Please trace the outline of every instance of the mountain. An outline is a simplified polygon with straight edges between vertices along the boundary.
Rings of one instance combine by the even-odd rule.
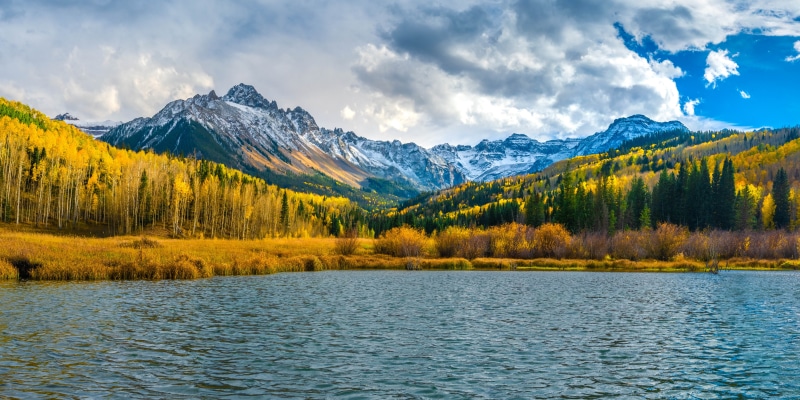
[[[85,120],[81,120],[73,116],[69,113],[58,114],[53,120],[63,121],[76,127],[86,133],[96,138],[98,138],[121,124],[123,122],[107,120],[101,121]]]
[[[570,157],[581,141],[580,139],[553,140],[542,143],[521,134],[514,134],[503,140],[492,141],[484,140],[475,146],[454,146],[447,144],[435,146],[431,151],[453,164],[463,172],[470,181],[488,181],[504,177],[536,172],[541,170],[554,162]]]
[[[515,222],[536,226],[549,222],[560,223],[573,233],[592,232],[607,235],[646,227],[655,228],[662,222],[680,225],[690,230],[768,230],[800,226],[800,221],[794,211],[800,204],[795,192],[800,185],[800,127],[740,132],[731,130],[696,132],[681,130],[666,130],[642,136],[635,128],[652,129],[641,116],[616,121],[611,129],[589,138],[607,144],[627,133],[631,137],[613,150],[590,156],[579,156],[557,162],[539,172],[480,183],[469,183],[416,197],[402,203],[397,208],[377,214],[373,225],[377,234],[398,226],[406,225],[425,230],[442,232],[450,226],[473,227],[490,227]],[[721,246],[734,253],[743,246]],[[776,209],[780,203],[783,211],[779,219]],[[588,246],[577,251],[593,251]],[[630,237],[621,236],[626,244]]]
[[[685,132],[689,130],[680,121],[660,122],[656,122],[642,115],[634,115],[630,117],[615,119],[606,131],[596,133],[583,139],[574,152],[575,156],[601,153],[620,146],[623,142],[658,132],[671,131],[676,131]]]
[[[441,144],[428,150],[413,143],[371,140],[340,129],[330,130],[319,126],[311,115],[301,108],[282,109],[273,101],[267,100],[250,85],[239,84],[220,97],[213,91],[184,100],[173,101],[152,117],[136,119],[110,130],[100,138],[113,145],[195,156],[228,165],[265,178],[274,183],[319,192],[325,188],[338,188],[338,182],[353,188],[391,194],[401,198],[411,197],[417,192],[441,189],[469,181],[484,181],[539,171],[554,163],[574,156],[602,152],[620,145],[625,140],[667,130],[688,131],[680,122],[655,122],[640,114],[615,120],[607,130],[582,139],[568,139],[540,142],[522,134],[514,134],[503,140],[485,140],[474,146]]]
[[[206,95],[197,95],[189,99],[173,101],[152,117],[136,119],[117,127],[101,137],[103,141],[136,149],[152,149],[157,152],[167,151],[176,154],[194,155],[263,176],[294,177],[298,186],[319,174],[354,187],[399,190],[406,197],[416,191],[437,189],[461,183],[467,180],[463,173],[440,157],[415,144],[372,140],[338,129],[331,130],[319,127],[312,116],[302,108],[280,109],[274,101],[268,101],[250,85],[238,84],[221,98],[213,91]]]
[[[685,132],[689,130],[679,121],[657,122],[642,115],[634,115],[629,117],[616,119],[606,130],[581,139],[550,140],[542,143],[522,134],[514,134],[503,140],[492,141],[484,140],[475,146],[454,146],[447,144],[432,147],[431,152],[440,156],[461,170],[468,179],[474,181],[489,181],[505,177],[537,172],[558,161],[581,155],[601,153],[620,146],[625,141],[659,132],[670,131]]]

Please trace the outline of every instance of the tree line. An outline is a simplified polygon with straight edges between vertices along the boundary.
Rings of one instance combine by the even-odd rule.
[[[561,223],[571,232],[603,232],[610,235],[618,231],[652,228],[663,222],[685,227],[692,231],[709,230],[797,229],[800,198],[792,184],[800,180],[800,128],[785,128],[752,132],[683,133],[675,138],[661,134],[638,139],[606,154],[578,158],[557,163],[540,173],[485,182],[474,182],[417,198],[395,209],[383,210],[373,214],[371,225],[377,233],[403,225],[419,228],[430,234],[453,226],[486,228],[514,222],[536,227],[546,223]]]
[[[52,121],[44,115],[20,103],[0,99],[0,221],[66,230],[101,229],[106,235],[134,234],[153,228],[164,230],[175,236],[245,239],[285,236],[325,236],[348,230],[370,235],[363,210],[345,198],[300,193],[279,188],[262,180],[213,162],[119,149],[99,141],[60,121]]]

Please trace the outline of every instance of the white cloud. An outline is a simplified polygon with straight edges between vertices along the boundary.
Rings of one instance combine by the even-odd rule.
[[[749,94],[743,90],[740,90],[740,94],[743,99],[749,99],[751,98],[750,94]]]
[[[464,12],[438,12],[433,15],[422,13],[411,16],[387,34],[388,45],[370,44],[359,49],[359,62],[353,67],[364,91],[375,94],[371,102],[378,105],[378,110],[397,110],[395,102],[401,99],[404,110],[417,116],[413,119],[405,118],[401,125],[409,137],[423,145],[433,145],[458,135],[458,143],[475,143],[488,136],[496,138],[519,132],[542,139],[590,134],[606,128],[613,118],[641,113],[658,120],[671,120],[682,116],[679,94],[674,79],[685,73],[671,62],[644,58],[631,51],[617,37],[612,24],[590,24],[585,33],[556,23],[551,33],[540,34],[526,31],[528,24],[518,24],[519,15],[470,9]],[[456,34],[438,27],[450,25],[482,28]],[[395,120],[396,112],[367,113],[373,117]],[[379,119],[378,123],[384,129],[393,125]],[[417,38],[419,32],[425,32],[425,37]]]
[[[706,68],[704,74],[704,78],[707,82],[707,86],[715,87],[717,81],[721,81],[732,75],[739,75],[738,68],[738,64],[729,57],[728,56],[728,50],[719,50],[717,51],[711,51],[708,56],[706,62]]]
[[[618,23],[639,40],[650,38],[663,51],[706,50],[743,31],[767,35],[800,36],[800,2],[793,0],[730,1],[726,0],[611,0],[603,1],[499,0],[407,1],[391,4],[366,0],[343,2],[294,2],[286,0],[222,3],[210,0],[183,1],[167,0],[152,8],[147,2],[1,1],[0,20],[4,40],[0,40],[0,95],[24,101],[51,115],[69,111],[80,118],[126,120],[152,114],[170,101],[215,89],[220,95],[235,83],[249,83],[282,107],[303,106],[324,127],[338,126],[375,139],[405,138],[427,146],[443,142],[474,143],[483,138],[501,138],[515,131],[543,139],[559,136],[582,136],[605,128],[614,118],[640,112],[658,120],[689,118],[696,105],[683,102],[674,80],[688,72],[668,61],[641,57],[624,46],[613,24]],[[710,53],[705,79],[710,86],[739,72],[734,55]],[[800,40],[792,53],[786,61],[800,60]]]
[[[796,41],[794,44],[794,50],[799,54],[792,56],[787,56],[785,60],[788,62],[792,62],[797,61],[800,57],[800,41]]]
[[[700,104],[700,100],[698,99],[692,99],[684,103],[683,108],[684,114],[687,116],[694,116],[695,114],[695,107]]]
[[[340,111],[340,114],[344,120],[351,120],[355,117],[356,113],[355,111],[351,109],[348,105]]]

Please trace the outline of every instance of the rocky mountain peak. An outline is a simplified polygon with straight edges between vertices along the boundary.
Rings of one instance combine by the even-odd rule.
[[[263,97],[253,86],[241,83],[240,83],[229,90],[225,96],[223,96],[222,100],[255,108],[270,109],[277,109],[277,105],[274,101],[270,102]]]
[[[65,121],[78,121],[78,118],[73,116],[69,113],[68,112],[66,113],[60,114],[56,116],[53,118],[54,120]]]

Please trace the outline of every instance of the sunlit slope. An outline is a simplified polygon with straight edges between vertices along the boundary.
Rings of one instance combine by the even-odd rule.
[[[779,170],[783,169],[788,180],[791,214],[791,227],[797,226],[797,211],[800,206],[800,144],[798,127],[746,132],[726,131],[714,132],[660,133],[625,142],[618,148],[603,154],[584,156],[558,162],[538,173],[481,183],[469,183],[414,199],[377,217],[379,228],[404,223],[432,230],[451,225],[467,225],[490,226],[514,221],[535,224],[545,221],[559,222],[567,207],[584,213],[583,219],[606,219],[602,225],[616,225],[618,229],[639,228],[642,224],[641,215],[633,215],[629,207],[632,187],[642,193],[640,206],[649,208],[648,224],[659,222],[654,208],[665,184],[659,186],[659,182],[674,182],[694,175],[701,188],[707,184],[708,191],[697,196],[713,211],[716,184],[720,184],[725,160],[732,162],[733,185],[725,190],[726,196],[746,194],[753,214],[751,224],[741,225],[748,228],[768,228],[774,225],[770,218],[774,208],[773,185]],[[713,224],[687,222],[683,216],[667,215],[669,222],[683,222],[691,228],[718,227]],[[583,222],[570,227],[576,231],[615,228]],[[687,200],[688,181],[675,190],[684,190],[683,199],[675,198],[675,202]],[[583,201],[583,205],[565,205],[558,201]],[[601,213],[617,213],[612,216],[597,216]],[[692,208],[692,203],[682,205],[687,209]]]
[[[283,189],[218,163],[116,148],[100,141],[63,122],[50,120],[47,116],[23,104],[0,98],[0,222],[114,235],[135,233],[147,229],[156,229],[177,236],[197,236],[239,238],[258,238],[270,236],[325,236],[346,229],[364,230],[361,209],[344,198],[300,193]]]

